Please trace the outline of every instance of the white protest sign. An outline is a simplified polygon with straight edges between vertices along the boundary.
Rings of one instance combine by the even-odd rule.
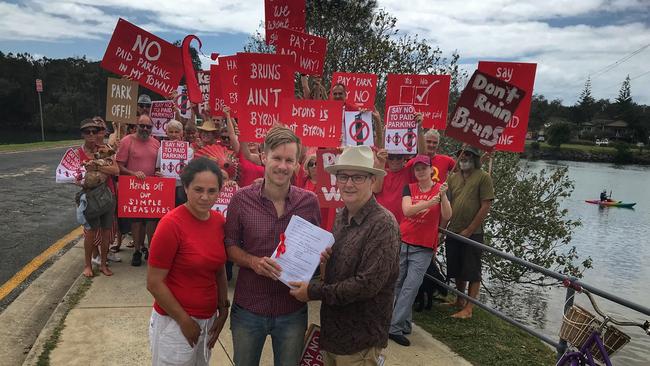
[[[417,123],[414,118],[415,108],[411,105],[388,106],[386,117],[386,137],[385,146],[388,153],[393,154],[415,154],[417,151]]]
[[[161,142],[160,163],[160,172],[162,173],[163,177],[179,179],[179,174],[192,157],[190,153],[189,143],[185,141],[175,141],[165,140]]]
[[[187,93],[187,89],[185,85],[181,85],[177,87],[177,92],[178,94],[175,101],[176,105],[179,108],[181,117],[187,119],[191,117],[191,106],[188,94]]]
[[[231,199],[239,188],[235,183],[231,185],[227,185],[223,187],[218,198],[215,203],[212,207],[212,210],[219,212],[225,217],[227,216],[228,205],[229,205]]]
[[[345,144],[348,146],[362,146],[360,145],[370,146],[374,146],[374,137],[371,111],[367,111],[362,113],[358,111],[346,111],[344,116],[345,122]]]
[[[166,126],[170,119],[173,119],[175,116],[175,112],[174,108],[173,101],[153,101],[151,105],[149,115],[152,121],[153,125],[152,135],[162,137],[168,136],[166,134]]]
[[[62,158],[56,170],[56,183],[74,183],[82,178],[85,171],[81,163],[81,160],[78,148],[69,148],[66,152]]]

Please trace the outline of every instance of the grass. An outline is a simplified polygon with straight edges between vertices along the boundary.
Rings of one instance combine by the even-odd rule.
[[[75,292],[70,295],[67,299],[67,307],[64,314],[59,321],[59,322],[54,329],[51,336],[44,344],[42,353],[38,356],[37,366],[50,366],[50,354],[56,347],[59,341],[62,332],[65,327],[65,320],[68,314],[78,303],[82,299],[92,283],[92,279],[88,278],[84,278],[82,283],[78,287]]]
[[[413,313],[413,320],[435,338],[444,343],[455,352],[474,365],[485,365],[514,366],[524,365],[531,366],[554,365],[556,361],[556,355],[553,350],[536,338],[523,331],[480,309],[475,307],[472,319],[466,320],[454,319],[449,316],[457,310],[447,306],[434,304],[433,310]]]
[[[50,141],[29,143],[15,144],[0,144],[0,152],[36,150],[54,147],[63,147],[67,146],[80,145],[84,140],[72,140]]]

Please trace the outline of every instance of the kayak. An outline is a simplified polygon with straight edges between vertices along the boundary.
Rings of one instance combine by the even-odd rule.
[[[585,200],[585,202],[593,204],[598,204],[599,206],[606,207],[614,207],[633,208],[636,204],[636,202],[632,203],[626,203],[621,201],[617,201],[609,200],[611,201],[590,200]]]

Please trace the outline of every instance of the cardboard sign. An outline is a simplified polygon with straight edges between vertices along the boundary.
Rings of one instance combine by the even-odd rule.
[[[189,119],[192,115],[191,107],[191,103],[187,91],[187,87],[184,85],[179,85],[177,88],[177,95],[174,101],[176,105],[179,109],[179,113],[182,118]]]
[[[317,149],[317,170],[318,180],[316,186],[316,193],[318,197],[320,206],[322,208],[332,208],[343,207],[343,202],[341,199],[341,195],[336,183],[336,179],[335,175],[329,174],[325,169],[325,167],[330,166],[336,163],[341,153],[340,149]]]
[[[277,33],[277,29],[286,28],[301,32],[305,32],[306,14],[306,0],[265,0],[265,23],[266,45],[275,45],[279,37]]]
[[[374,109],[374,105],[376,94],[378,77],[374,74],[360,73],[353,73],[335,72],[332,77],[332,88],[337,84],[343,84],[346,88],[346,102],[359,108],[363,108],[371,110]],[[332,97],[330,89],[330,98]]]
[[[288,29],[283,28],[276,31],[278,38],[276,46],[276,53],[278,54],[291,56],[295,69],[302,74],[311,75],[322,75],[327,49],[327,39]]]
[[[298,366],[323,366],[324,364],[323,358],[321,353],[320,342],[320,326],[314,324],[310,324],[309,328],[308,328],[304,346]]]
[[[151,90],[163,96],[168,96],[178,85],[183,74],[181,54],[181,49],[146,31],[120,18],[117,24],[100,66],[105,69],[118,75],[125,75],[136,81],[142,86]]]
[[[149,115],[151,119],[153,124],[152,135],[160,137],[166,137],[166,127],[169,120],[175,118],[175,113],[174,102],[170,100],[171,101],[152,101]]]
[[[81,160],[79,152],[79,148],[69,148],[66,152],[62,158],[58,166],[57,166],[55,179],[56,183],[75,183],[76,181],[81,179],[85,170],[81,164]]]
[[[118,179],[119,193],[117,198],[118,204],[118,217],[123,218],[160,218],[175,207],[175,179],[168,178],[148,177],[144,180],[139,179],[134,176],[130,176],[120,175]]]
[[[524,148],[531,106],[537,64],[529,63],[493,62],[479,61],[478,70],[512,84],[527,92],[515,112],[505,130],[501,135],[495,149],[499,151],[523,152]]]
[[[210,72],[210,106],[212,115],[223,117],[223,107],[227,106],[231,109],[230,113],[232,118],[237,118],[238,114],[238,92],[239,90],[237,80],[237,56],[224,56],[218,58],[218,65],[211,65]]]
[[[306,146],[321,147],[340,147],[341,129],[344,104],[342,101],[301,100],[291,99],[287,99],[282,102],[281,117],[281,122],[291,128],[301,140],[301,143]]]
[[[106,115],[106,120],[109,121],[131,123],[137,123],[137,109],[138,85],[136,82],[126,79],[109,78],[107,80],[107,92]]]
[[[202,98],[202,102],[198,104],[199,113],[201,113],[209,106],[210,76],[210,70],[202,70],[197,72],[197,79],[199,87],[201,91]]]
[[[441,130],[445,130],[447,117],[450,82],[451,78],[450,75],[419,75],[389,74],[387,79],[386,106],[401,105],[410,105],[414,106],[416,113],[423,113],[423,127]]]
[[[228,185],[223,187],[215,203],[211,209],[221,213],[225,217],[227,217],[228,207],[231,199],[239,188],[236,184],[232,185]]]
[[[290,64],[290,57],[285,55],[249,53],[237,53],[237,59],[239,91],[240,140],[244,142],[263,142],[267,132],[274,124],[280,122],[281,100],[294,97],[294,71]]]
[[[417,154],[417,123],[414,118],[414,114],[415,108],[410,105],[401,105],[399,106],[388,106],[386,116],[386,136],[385,147],[388,153],[395,154]]]
[[[370,111],[367,111],[362,113],[358,111],[347,111],[344,113],[345,123],[345,146],[359,146],[363,145],[368,146],[374,146],[374,132],[372,120],[372,115]]]
[[[446,135],[478,148],[490,151],[494,149],[506,126],[511,120],[517,107],[527,93],[511,84],[476,70],[472,76],[467,86],[463,91],[456,106],[455,111],[448,127]]]
[[[180,179],[180,173],[185,166],[191,159],[189,145],[189,143],[185,141],[174,141],[164,140],[161,141],[160,154],[160,171],[164,177],[178,179]]]

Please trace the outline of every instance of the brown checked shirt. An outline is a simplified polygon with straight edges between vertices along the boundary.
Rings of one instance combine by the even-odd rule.
[[[340,355],[348,355],[372,347],[386,347],[393,306],[395,284],[399,271],[399,258],[400,240],[399,227],[393,215],[373,198],[348,222],[348,210],[345,209],[337,215],[333,230],[335,241],[332,253],[325,270],[325,282],[311,283],[308,289],[309,298],[315,300],[322,300],[321,311],[321,348],[329,352]]]

